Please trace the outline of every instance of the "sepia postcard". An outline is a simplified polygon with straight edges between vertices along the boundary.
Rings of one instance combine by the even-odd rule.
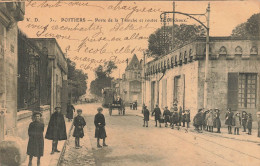
[[[87,1],[69,0],[1,0],[0,5],[0,166],[136,166],[260,166],[260,0],[223,1],[187,0],[91,0]]]

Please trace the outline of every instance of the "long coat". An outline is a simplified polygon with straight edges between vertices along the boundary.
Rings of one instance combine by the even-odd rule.
[[[213,126],[214,118],[213,112],[209,112],[206,117],[207,121],[207,126]]]
[[[69,119],[73,119],[73,112],[75,112],[75,109],[73,105],[68,105],[67,108],[67,113],[66,117]]]
[[[78,137],[83,138],[84,134],[84,133],[83,129],[86,124],[86,123],[83,117],[78,115],[78,116],[75,117],[74,120],[73,124],[75,127],[73,134],[73,137]]]
[[[47,130],[45,137],[46,139],[53,140],[66,140],[67,138],[66,127],[64,119],[64,116],[56,111],[56,112],[53,113],[50,119]]]
[[[190,118],[190,113],[185,113],[185,122],[190,122],[191,121]]]
[[[236,128],[240,128],[241,126],[241,118],[242,117],[238,116],[235,115],[233,120],[234,122],[233,123]]]
[[[182,108],[180,106],[179,113],[179,122],[182,122]]]
[[[143,114],[144,116],[144,121],[149,121],[149,117],[150,113],[148,109],[145,109]]]
[[[247,122],[247,114],[243,114],[242,112],[242,126],[245,126],[246,128]]]
[[[196,128],[196,126],[200,126],[204,124],[204,120],[203,119],[204,113],[200,112],[198,112],[194,117],[193,122],[193,124]]]
[[[165,118],[165,122],[170,122],[170,117],[171,113],[167,108],[165,111],[164,109],[163,115]]]
[[[44,124],[40,122],[35,121],[30,123],[28,130],[29,139],[27,147],[27,153],[28,155],[38,157],[43,156],[44,146],[43,131],[44,133]]]
[[[226,116],[226,119],[225,124],[229,126],[232,126],[233,116],[233,112],[227,112],[225,118]]]
[[[214,127],[217,128],[221,128],[221,125],[220,114],[218,111],[215,115],[214,123]]]
[[[179,113],[176,111],[175,110],[172,114],[171,119],[171,123],[174,124],[180,123],[179,122]]]
[[[153,112],[152,111],[152,115],[155,115],[155,120],[160,120],[161,112],[160,108],[155,108]]]
[[[95,134],[95,138],[98,138],[103,139],[107,137],[105,127],[106,123],[105,122],[105,118],[103,114],[97,113],[95,116],[94,121],[95,127],[96,125]]]
[[[260,137],[260,120],[258,120],[258,137]]]
[[[252,116],[249,116],[247,120],[247,125],[246,125],[248,129],[252,129],[252,123],[253,121]]]

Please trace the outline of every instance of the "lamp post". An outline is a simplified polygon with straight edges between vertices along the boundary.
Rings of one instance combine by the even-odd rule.
[[[174,14],[174,13],[183,15],[187,16],[201,24],[206,30],[207,31],[206,36],[206,51],[205,64],[205,68],[204,85],[204,97],[203,104],[204,108],[207,108],[208,102],[208,77],[209,59],[209,25],[210,7],[210,3],[208,3],[208,6],[206,10],[206,13],[202,14],[191,14],[180,12],[173,11],[169,11],[161,13],[160,18],[161,20],[166,21],[163,16],[163,15],[170,14],[170,13]],[[207,25],[203,24],[201,21],[194,17],[195,16],[205,16],[207,21]]]

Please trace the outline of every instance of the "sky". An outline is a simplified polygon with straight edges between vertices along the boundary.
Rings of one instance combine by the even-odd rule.
[[[112,76],[117,77],[121,76],[125,70],[126,64],[125,60],[136,54],[140,60],[143,56],[143,51],[148,48],[148,36],[157,30],[156,29],[162,26],[160,19],[160,14],[164,11],[173,11],[173,6],[171,1],[141,1],[137,2],[133,1],[79,1],[81,2],[57,1],[48,2],[40,1],[31,1],[26,2],[25,15],[25,19],[17,24],[19,27],[28,37],[35,38],[55,37],[63,51],[71,59],[76,62],[78,68],[89,74],[88,86],[95,77],[93,70],[99,65],[103,65],[105,61],[114,60],[118,68]],[[255,0],[251,1],[210,1],[210,36],[228,36],[237,25],[247,21],[250,16],[260,12],[260,1]],[[175,11],[192,14],[205,14],[209,2],[205,1],[177,1],[175,4]],[[197,24],[196,22],[184,16],[175,14],[175,24]],[[206,24],[205,16],[195,17]],[[168,15],[169,19],[173,15]],[[169,21],[168,25],[172,25]]]

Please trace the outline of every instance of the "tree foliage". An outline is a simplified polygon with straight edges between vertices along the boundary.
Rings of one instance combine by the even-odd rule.
[[[255,37],[259,38],[260,34],[259,30],[260,18],[260,13],[252,15],[245,23],[240,24],[233,29],[232,32],[231,36],[234,37],[252,38],[256,38]]]
[[[71,89],[70,93],[69,91],[69,96],[73,95],[71,96],[76,100],[78,100],[80,96],[84,95],[86,93],[87,87],[87,83],[88,75],[83,72],[82,70],[76,69],[76,65],[75,62],[74,62],[69,59],[67,59],[68,69],[68,74],[69,86]]]
[[[91,93],[101,97],[102,95],[101,90],[106,87],[111,87],[111,82],[113,78],[110,75],[112,74],[113,70],[117,69],[117,67],[114,62],[110,61],[109,62],[104,64],[103,66],[101,65],[98,66],[95,70],[96,79],[92,81],[90,85],[90,89]]]
[[[206,32],[206,31],[202,26],[192,25],[188,25],[184,24],[178,25],[175,24],[174,26],[170,26],[162,27],[158,29],[152,34],[149,36],[148,43],[148,50],[147,50],[151,56],[155,56],[155,57],[166,54],[171,50],[173,50],[194,40],[198,37],[200,37],[205,36]]]

